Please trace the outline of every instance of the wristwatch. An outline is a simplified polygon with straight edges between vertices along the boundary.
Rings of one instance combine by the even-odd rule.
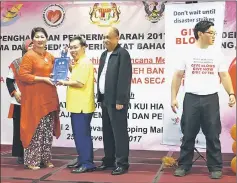
[[[235,97],[235,94],[234,93],[230,93],[229,96],[234,95]]]

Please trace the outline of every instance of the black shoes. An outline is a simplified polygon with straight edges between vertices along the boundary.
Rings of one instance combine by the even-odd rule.
[[[185,176],[186,175],[191,171],[187,170],[186,170],[180,167],[179,167],[175,170],[174,175],[174,176],[181,177]]]
[[[128,172],[128,167],[121,166],[117,166],[117,167],[114,165],[106,165],[103,163],[95,169],[98,171],[109,170],[114,170],[110,173],[113,175],[120,175]]]
[[[175,170],[174,175],[174,176],[181,177],[186,176],[189,172],[190,174],[190,170],[186,170],[180,167],[179,167]],[[221,179],[222,175],[222,171],[213,171],[211,172],[210,173],[210,178],[213,179]]]
[[[103,163],[95,169],[98,171],[109,170],[113,170],[115,167],[115,165],[106,165]]]
[[[84,166],[80,166],[80,167],[71,171],[71,173],[81,173],[92,172],[96,170],[96,167],[92,168],[88,168]]]
[[[210,178],[213,179],[221,179],[222,177],[222,171],[213,171],[211,172],[210,173]]]
[[[67,168],[79,168],[80,166],[78,162],[75,163],[67,165]]]
[[[128,168],[123,167],[119,166],[117,168],[116,166],[116,170],[115,168],[111,173],[113,175],[120,175],[124,174],[128,172]]]

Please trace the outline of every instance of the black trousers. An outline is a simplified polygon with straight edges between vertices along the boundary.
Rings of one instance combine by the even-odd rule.
[[[129,152],[129,140],[127,128],[127,118],[128,106],[124,104],[124,108],[120,110],[116,110],[116,105],[108,104],[108,105],[103,102],[102,103],[102,116],[103,132],[103,136],[104,150],[105,156],[102,160],[105,165],[112,166],[116,163],[116,166],[122,166],[126,168],[130,167],[129,166],[128,160]]]
[[[183,112],[181,120],[181,128],[183,136],[179,161],[179,166],[187,170],[189,170],[192,166],[192,162],[194,154],[195,139],[201,127],[206,139],[206,148],[207,166],[210,172],[213,171],[217,171],[222,169],[222,161],[221,146],[219,138],[221,131],[221,126],[219,104],[219,98],[217,93],[208,95],[197,95],[186,92],[183,104]]]
[[[22,143],[20,139],[20,116],[21,106],[19,105],[14,105],[13,120],[13,141],[12,152],[12,156],[19,157],[24,157],[24,149],[22,145]]]

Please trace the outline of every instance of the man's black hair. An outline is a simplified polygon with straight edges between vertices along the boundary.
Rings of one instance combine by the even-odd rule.
[[[202,32],[203,33],[207,31],[211,26],[214,26],[214,23],[210,21],[201,21],[197,23],[194,28],[194,35],[196,40],[197,40],[199,39],[198,32]]]
[[[81,46],[83,46],[87,47],[86,40],[79,36],[76,36],[70,39],[69,40],[70,43],[75,40],[78,40],[79,41]]]

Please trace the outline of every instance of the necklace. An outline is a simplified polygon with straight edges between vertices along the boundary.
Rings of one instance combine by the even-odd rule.
[[[47,64],[48,63],[48,59],[45,57],[44,56],[44,60]]]

